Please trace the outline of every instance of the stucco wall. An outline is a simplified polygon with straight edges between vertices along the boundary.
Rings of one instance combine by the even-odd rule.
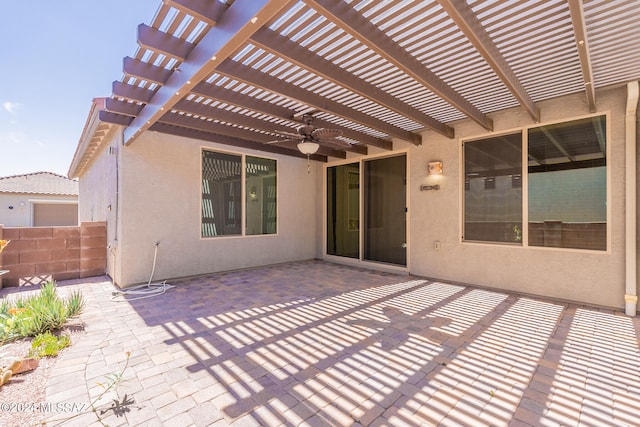
[[[313,164],[308,175],[306,160],[263,152],[235,149],[231,147],[154,132],[147,132],[129,146],[120,147],[120,185],[121,191],[118,251],[120,260],[116,280],[121,287],[148,281],[153,263],[155,243],[159,242],[154,280],[158,280],[312,258],[317,256],[317,228],[319,208],[317,185],[319,177],[317,164]],[[201,196],[201,151],[204,147],[232,153],[243,153],[277,160],[278,235],[243,236],[200,238]]]
[[[473,122],[465,120],[455,124],[456,140],[447,139],[432,132],[425,133],[423,145],[411,150],[409,158],[412,166],[410,194],[411,202],[410,271],[418,275],[613,307],[620,307],[624,305],[624,135],[624,111],[626,99],[626,88],[597,92],[598,113],[610,113],[608,171],[610,250],[606,252],[560,249],[504,246],[461,242],[462,179],[461,138],[479,137],[490,134]],[[541,123],[563,121],[589,114],[583,94],[540,103]],[[493,114],[495,133],[535,124],[522,109],[518,108]],[[436,183],[435,178],[426,176],[425,169],[427,162],[441,159],[444,163],[444,176],[439,177],[440,191],[419,192],[419,185]],[[441,249],[434,249],[435,240],[441,241]]]
[[[120,151],[121,143],[121,128],[115,125],[105,138],[105,142],[98,150],[80,178],[79,183],[79,222],[105,221],[107,225],[107,264],[106,271],[114,280],[117,275],[116,267],[117,227],[117,216],[118,203],[117,199],[118,171],[117,159]]]
[[[4,193],[0,195],[0,223],[7,227],[29,227],[33,226],[33,207],[34,203],[66,203],[78,205],[78,197],[74,196],[56,195],[43,195],[16,193]],[[67,223],[58,225],[69,225]]]

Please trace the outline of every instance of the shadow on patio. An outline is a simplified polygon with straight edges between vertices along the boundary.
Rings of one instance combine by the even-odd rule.
[[[137,406],[125,415],[128,425],[155,422],[167,425],[386,425],[636,425],[640,408],[640,352],[638,347],[639,321],[608,311],[404,276],[398,276],[315,261],[309,261],[207,276],[172,282],[176,287],[163,296],[117,304],[108,316],[119,315],[121,320],[111,322],[109,337],[100,347],[104,361],[117,351],[133,350],[130,377],[123,390],[135,397]],[[92,354],[93,366],[101,362]]]

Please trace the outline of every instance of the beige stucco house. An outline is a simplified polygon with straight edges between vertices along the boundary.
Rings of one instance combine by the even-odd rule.
[[[37,172],[33,173],[0,177],[0,223],[6,227],[70,226],[78,226],[78,181],[50,172]]]
[[[307,1],[206,2],[177,0],[163,3],[151,24],[138,27],[139,51],[124,60],[124,78],[114,83],[112,96],[94,100],[68,175],[80,179],[80,221],[108,221],[108,274],[122,287],[147,281],[153,266],[158,280],[313,258],[616,308],[635,315],[637,298],[637,112],[640,71],[640,2],[616,0],[603,9],[597,2],[563,1],[527,2],[516,9],[505,2],[379,2]]]

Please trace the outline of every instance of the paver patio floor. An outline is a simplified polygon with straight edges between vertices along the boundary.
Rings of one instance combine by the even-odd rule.
[[[619,426],[640,424],[640,321],[616,312],[399,275],[388,274],[316,261],[307,261],[175,281],[165,295],[128,302],[111,301],[113,286],[108,280],[61,287],[61,291],[81,287],[89,303],[82,317],[87,331],[57,361],[47,387],[47,401],[57,404],[87,404],[103,392],[109,374],[121,370],[131,352],[122,382],[97,402],[98,412],[110,426],[306,425],[311,426],[383,425],[544,426]],[[70,420],[71,412],[51,414],[48,425],[98,425],[95,413],[81,414]]]

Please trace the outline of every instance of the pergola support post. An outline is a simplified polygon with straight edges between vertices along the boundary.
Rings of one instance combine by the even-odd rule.
[[[625,314],[629,316],[636,316],[638,299],[637,292],[637,199],[636,171],[637,153],[636,145],[637,109],[639,94],[639,85],[637,81],[627,83],[627,101],[625,119],[625,142],[626,146],[625,171],[626,190],[625,195],[626,200],[625,219],[626,226],[625,259],[626,268],[625,279]]]

